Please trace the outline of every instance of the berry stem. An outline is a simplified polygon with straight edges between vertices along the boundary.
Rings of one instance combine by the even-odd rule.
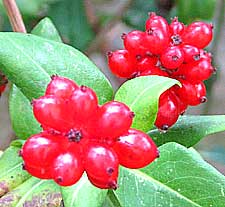
[[[17,32],[26,33],[26,29],[20,12],[15,1],[16,0],[3,0],[4,5],[7,11],[8,16],[12,27],[14,32]]]

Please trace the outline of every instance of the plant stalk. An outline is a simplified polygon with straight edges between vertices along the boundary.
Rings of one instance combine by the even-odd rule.
[[[17,32],[26,33],[26,29],[20,12],[15,1],[16,0],[3,0],[3,3],[7,11],[8,16],[12,27],[14,32]]]

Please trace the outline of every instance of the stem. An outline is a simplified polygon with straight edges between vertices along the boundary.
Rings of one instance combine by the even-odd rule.
[[[26,29],[20,12],[15,1],[16,0],[3,0],[4,5],[7,11],[8,16],[12,27],[14,32],[17,32],[26,33]]]

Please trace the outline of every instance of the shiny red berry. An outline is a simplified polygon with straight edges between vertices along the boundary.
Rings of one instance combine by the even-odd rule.
[[[152,29],[155,28],[161,29],[165,34],[168,34],[169,32],[169,26],[166,19],[162,17],[157,15],[153,12],[151,12],[147,21],[146,22],[146,30]]]
[[[181,48],[183,52],[184,56],[184,62],[186,63],[195,62],[193,61],[198,61],[200,58],[200,51],[197,47],[190,45],[183,45]]]
[[[128,168],[140,168],[144,167],[149,164],[153,161],[159,156],[159,151],[158,153],[157,147],[150,137],[146,134],[140,131],[133,129],[129,129],[128,132],[118,138],[113,147],[119,159],[119,163],[124,166]]]
[[[51,174],[52,168],[51,170],[52,166],[50,165],[51,166],[39,167],[34,167],[27,165],[29,164],[24,164],[23,167],[23,169],[27,171],[30,174],[35,177],[42,179],[52,179],[52,172]]]
[[[98,100],[96,95],[94,91],[91,89],[85,86],[81,86],[73,92],[70,99],[70,102],[72,106],[71,112],[73,116],[74,122],[77,125],[85,125],[90,117],[92,116],[96,116],[96,114],[98,107]]]
[[[117,76],[124,78],[128,78],[132,76],[135,71],[134,65],[135,63],[134,59],[131,56],[127,50],[116,50],[118,51],[110,52],[108,54],[108,61],[109,67],[113,73]]]
[[[140,62],[139,60],[136,64],[136,68],[138,72],[139,71],[141,72],[149,69],[150,68],[154,67],[157,63],[158,62],[158,58],[155,56],[146,56],[148,57],[144,57]]]
[[[155,126],[160,129],[162,130],[166,130],[174,124],[177,120],[179,116],[179,104],[174,94],[169,91],[166,91],[161,95],[159,99],[159,103],[157,117],[155,122]]]
[[[170,25],[169,24],[170,30],[171,35],[182,35],[185,29],[185,25],[181,22],[179,22],[177,17],[175,17],[172,21]]]
[[[164,71],[162,71],[159,67],[153,66],[151,67],[150,67],[146,70],[140,73],[140,76],[143,76],[156,75],[168,77],[168,73]]]
[[[97,180],[107,181],[110,180],[116,183],[117,182],[118,172],[119,163],[117,155],[111,148],[106,145],[101,144],[97,143],[91,143],[86,147],[85,154],[85,169],[87,173],[87,175]]]
[[[57,156],[53,163],[52,168],[52,174],[53,178],[57,184],[58,183],[61,186],[69,186],[75,184],[81,177],[84,171],[84,167],[82,161],[82,159],[80,153],[79,146],[71,145],[66,151]]]
[[[46,89],[45,95],[54,95],[55,97],[64,98],[69,98],[72,94],[74,90],[78,88],[78,87],[75,83],[75,82],[67,78],[62,77],[55,75],[54,75],[50,78],[52,78],[51,82],[48,85]]]
[[[32,136],[27,140],[23,146],[21,151],[21,155],[26,165],[31,168],[37,168],[37,169],[49,167],[52,163],[56,156],[63,150],[66,145],[66,140],[67,139],[62,136],[55,136],[44,132]]]
[[[198,105],[201,103],[202,103],[206,102],[207,98],[206,97],[206,90],[205,86],[203,82],[199,82],[195,83],[189,82],[185,80],[178,80],[182,83],[182,87],[177,89],[176,93],[182,101],[189,105],[193,106]]]
[[[125,104],[115,101],[110,101],[112,102],[108,102],[100,107],[98,111],[98,115],[96,117],[96,123],[93,123],[94,127],[93,136],[95,136],[103,138],[115,138],[126,132],[130,127],[131,126],[134,115],[134,113],[130,111],[130,110]]]
[[[44,96],[43,96],[38,99],[33,100],[32,105],[33,103],[33,109],[34,115],[38,122],[43,125],[54,129],[58,131],[65,132],[72,128],[73,126],[71,110],[69,101],[65,101],[64,99],[59,98],[52,95],[46,95]]]
[[[122,38],[124,42],[124,46],[126,50],[127,50],[133,55],[138,57],[139,56],[144,56],[148,50],[148,48],[146,46],[145,41],[146,33],[138,30],[133,30],[135,31],[132,31],[127,34],[123,34],[122,37]]]
[[[160,54],[168,47],[169,43],[169,37],[168,33],[164,33],[161,29],[157,28],[153,28],[146,31],[146,44],[148,47],[150,52],[155,55],[159,55]]]
[[[173,47],[168,47],[162,54],[160,58],[160,59],[162,66],[168,69],[175,69],[179,67],[183,62],[184,60],[184,56],[183,51],[179,48],[181,47],[175,46],[171,46]]]
[[[194,22],[189,25],[188,25],[183,34],[182,38],[184,43],[187,44],[192,45],[199,48],[203,48],[207,46],[210,42],[212,39],[213,31],[213,26],[210,24],[209,24],[202,22]]]

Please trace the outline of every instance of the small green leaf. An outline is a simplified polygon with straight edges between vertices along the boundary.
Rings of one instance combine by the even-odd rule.
[[[90,183],[86,175],[87,174],[84,174],[78,183],[70,187],[61,187],[61,191],[64,203],[66,207],[101,207],[104,202],[107,192],[107,190],[103,190],[95,187]]]
[[[39,97],[44,94],[45,89],[50,80],[50,75],[56,74],[70,78],[76,81],[80,85],[85,85],[94,89],[99,98],[101,104],[112,99],[112,88],[109,82],[106,78],[92,62],[83,54],[77,50],[67,45],[28,34],[12,33],[5,33],[0,33],[0,40],[2,43],[0,46],[0,65],[4,73],[22,92],[26,96],[30,99]]]
[[[30,206],[34,207],[39,206],[46,206],[59,207],[62,199],[61,195],[59,191],[59,186],[55,184],[52,180],[42,180],[32,177],[29,179],[21,185],[16,188],[12,191],[0,198],[0,206],[3,207],[9,206],[12,207],[21,207]]]
[[[179,20],[187,24],[200,19],[204,19],[208,20],[212,18],[215,10],[216,0],[204,0],[204,2],[201,0],[191,0],[185,1],[181,0],[177,0],[177,14],[179,18]]]
[[[22,170],[22,160],[18,155],[19,148],[12,146],[11,146],[4,152],[0,158],[0,197],[13,189],[22,183],[29,178],[30,178],[30,176],[26,171]],[[1,202],[0,205],[1,207]]]
[[[219,132],[225,131],[225,115],[221,115],[201,116],[193,116],[187,115],[189,116],[181,116],[176,124],[172,127],[165,133],[161,133],[156,129],[152,130],[148,133],[153,139],[158,146],[168,142],[176,142],[181,144],[187,147],[191,147],[197,143],[203,138],[208,135],[213,134]]]
[[[33,29],[31,32],[31,33],[36,35],[47,39],[56,41],[58,42],[62,42],[62,41],[57,30],[51,20],[47,17],[46,17],[40,21]]]
[[[115,100],[120,101],[128,105],[135,114],[135,116],[132,127],[146,132],[151,129],[155,121],[158,109],[158,100],[160,95],[166,90],[172,86],[180,83],[176,80],[165,77],[159,76],[153,75],[155,76],[148,76],[140,77],[130,80],[126,82],[120,87],[115,96]]]
[[[85,51],[85,50],[90,43],[94,36],[94,33],[87,19],[83,0],[67,0],[65,1],[59,1],[52,5],[50,9],[49,10],[48,15],[55,23],[64,41],[69,44],[83,51]]]
[[[160,158],[145,168],[138,170],[130,170],[125,168],[121,168],[120,175],[119,188],[114,193],[121,206],[126,207],[142,206],[151,207],[159,206],[164,207],[174,206],[175,207],[223,207],[225,202],[225,177],[214,168],[204,161],[194,149],[188,149],[176,143],[167,143],[159,148],[160,152]]]

